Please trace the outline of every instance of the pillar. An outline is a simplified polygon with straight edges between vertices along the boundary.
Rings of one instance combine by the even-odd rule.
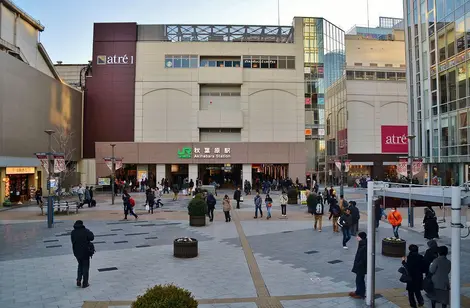
[[[0,206],[5,200],[5,182],[3,181],[6,177],[6,169],[4,168],[0,168]]]
[[[137,165],[137,179],[139,182],[143,179],[142,178],[148,179],[148,165]]]
[[[189,164],[188,169],[188,181],[193,180],[193,182],[196,182],[196,180],[198,177],[198,165],[196,164]]]
[[[245,180],[247,180],[252,184],[253,179],[252,178],[252,165],[250,164],[243,164],[242,169],[242,186]]]
[[[167,178],[166,173],[166,165],[164,164],[157,164],[156,167],[156,180],[158,184],[160,184],[162,179],[166,179]]]

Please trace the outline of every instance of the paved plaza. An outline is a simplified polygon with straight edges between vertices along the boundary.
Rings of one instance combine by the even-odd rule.
[[[312,227],[312,219],[304,206],[289,205],[287,219],[281,219],[277,195],[274,196],[273,219],[253,219],[252,196],[245,197],[241,210],[233,210],[233,222],[225,223],[218,201],[216,220],[205,227],[197,228],[189,227],[186,209],[188,197],[174,202],[165,197],[165,206],[151,215],[146,214],[143,205],[143,195],[135,194],[139,216],[139,220],[122,221],[122,207],[119,197],[115,205],[111,205],[105,196],[99,196],[97,208],[85,208],[76,215],[58,215],[53,229],[48,229],[37,207],[26,207],[0,212],[0,273],[0,308],[37,308],[41,307],[80,308],[130,307],[133,300],[155,284],[172,283],[190,290],[200,303],[199,307],[228,308],[281,307],[289,308],[326,307],[364,307],[364,301],[349,298],[347,294],[355,288],[354,275],[351,270],[357,246],[356,238],[350,239],[348,251],[342,248],[342,235],[333,234],[331,224],[325,215],[323,232],[315,232]],[[401,259],[382,257],[380,240],[391,235],[391,226],[382,222],[377,234],[376,279],[376,307],[408,307],[403,283],[398,282]],[[82,289],[75,287],[76,261],[72,254],[70,234],[75,219],[82,219],[87,227],[94,232],[97,252],[90,263],[90,288]],[[177,259],[173,257],[173,240],[181,235],[199,239],[199,257],[192,259]],[[470,266],[467,261],[470,257],[470,246],[465,238],[462,245],[462,307],[470,307]],[[421,231],[403,229],[399,232],[407,242],[418,244],[423,253],[426,247]],[[349,189],[345,192],[348,200],[357,200],[360,208],[365,209],[363,192]],[[366,230],[366,216],[363,212],[360,230]],[[440,244],[450,244],[450,238],[443,234]]]

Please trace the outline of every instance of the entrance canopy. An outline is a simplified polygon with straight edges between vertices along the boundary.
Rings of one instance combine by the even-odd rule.
[[[394,198],[407,199],[438,203],[451,204],[451,191],[450,187],[436,186],[421,186],[413,185],[410,187],[402,187],[408,184],[382,182],[374,182],[374,189],[380,189],[380,193],[374,195]],[[467,191],[464,187],[461,190],[461,205],[470,205],[470,191]]]

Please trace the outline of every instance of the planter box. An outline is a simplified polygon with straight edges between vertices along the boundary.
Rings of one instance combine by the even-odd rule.
[[[382,243],[382,255],[389,257],[400,258],[404,256],[406,256],[406,241],[389,241],[383,238]]]
[[[190,226],[200,227],[205,226],[206,226],[206,216],[189,216],[189,222]]]
[[[174,257],[179,258],[193,258],[198,256],[198,242],[196,239],[192,238],[193,242],[179,242],[176,240],[174,240]]]

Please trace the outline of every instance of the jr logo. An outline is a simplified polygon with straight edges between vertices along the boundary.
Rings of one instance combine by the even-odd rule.
[[[178,151],[178,157],[181,159],[190,159],[192,156],[192,148],[190,147],[184,147],[180,150],[179,148]]]

